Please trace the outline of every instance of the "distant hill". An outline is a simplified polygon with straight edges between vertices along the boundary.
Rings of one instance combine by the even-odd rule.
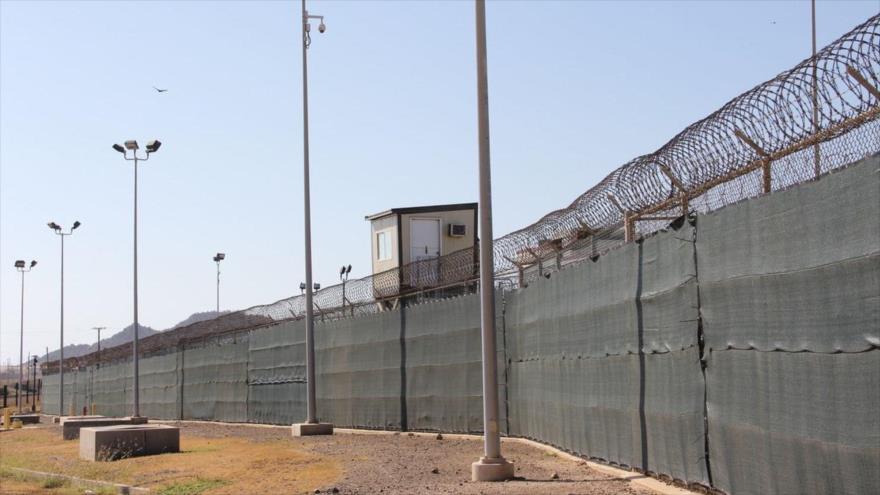
[[[107,336],[110,333],[106,330],[102,332],[101,348],[105,349],[130,342],[133,338],[133,325],[129,325],[122,330],[114,334]],[[173,326],[168,330],[178,328],[202,321],[209,320],[230,312],[228,311],[206,311],[192,314],[187,318]],[[69,345],[64,347],[64,359],[82,356],[97,351],[97,343],[89,345],[85,344]],[[139,338],[144,338],[159,333],[159,331],[147,326],[139,325],[139,330],[138,334]],[[57,349],[49,353],[49,361],[57,360],[60,356],[60,352]],[[45,361],[45,355],[39,355],[40,362]],[[93,336],[97,339],[97,333]]]
[[[126,327],[122,330],[106,338],[107,330],[102,332],[101,346],[102,350],[129,342],[133,339],[133,324]],[[97,351],[97,343],[89,345],[85,344],[69,345],[64,347],[64,355],[65,359],[73,357],[77,357]],[[140,339],[160,332],[152,328],[140,324],[138,335]],[[49,353],[49,361],[57,360],[60,356],[60,352],[57,349]],[[39,356],[41,362],[45,359],[45,355]],[[95,339],[97,339],[97,334],[95,331]]]
[[[173,329],[186,326],[198,322],[212,319],[222,315],[230,313],[230,311],[222,311],[218,312],[214,311],[206,311],[204,312],[198,312],[193,314],[184,320],[170,328]]]

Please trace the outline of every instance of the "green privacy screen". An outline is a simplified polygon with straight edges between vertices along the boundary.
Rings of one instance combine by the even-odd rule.
[[[509,360],[510,434],[542,440],[578,454],[708,485],[704,446],[704,384],[699,357],[697,285],[695,275],[694,228],[686,222],[677,229],[661,233],[638,243],[631,243],[594,261],[568,268],[509,296],[506,316],[506,332]]]
[[[880,264],[880,159],[874,156],[816,181],[675,223],[665,231],[542,278],[523,289],[497,295],[501,431],[551,444],[576,454],[708,486],[733,494],[876,493],[880,483]],[[468,295],[345,319],[316,323],[318,417],[341,427],[466,432],[482,431],[481,354],[478,295]],[[298,320],[195,340],[141,358],[141,413],[153,418],[287,424],[305,419],[304,321]],[[100,415],[131,414],[131,362],[123,361],[65,372],[65,405],[79,411],[92,402]],[[44,407],[48,413],[58,413],[58,374],[44,376]]]
[[[709,447],[715,486],[730,493],[877,493],[880,489],[880,259],[880,160],[876,156],[818,181],[702,216],[696,239],[707,353]]]

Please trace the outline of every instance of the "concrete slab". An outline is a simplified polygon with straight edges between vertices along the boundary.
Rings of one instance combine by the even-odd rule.
[[[333,425],[328,423],[300,423],[292,425],[292,436],[298,437],[301,436],[326,435],[333,435]]]
[[[91,418],[79,417],[81,418],[72,417],[65,419],[62,423],[62,436],[64,440],[71,440],[79,438],[81,429],[88,427],[104,427],[120,425],[142,425],[147,423],[147,418],[143,417],[124,417],[120,418],[106,417]]]
[[[143,424],[141,425],[122,425],[102,427],[88,427],[80,429],[80,459],[92,461],[110,461],[124,458],[180,451],[179,446],[180,435],[179,428],[167,425],[155,424]]]
[[[53,418],[53,422],[63,425],[67,420],[77,420],[90,419],[103,418],[106,416],[100,415],[87,415],[85,416],[65,416],[57,417],[57,416]]]

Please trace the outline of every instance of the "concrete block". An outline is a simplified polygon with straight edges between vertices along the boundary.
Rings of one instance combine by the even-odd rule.
[[[300,423],[292,425],[292,436],[298,437],[301,436],[324,435],[333,435],[333,425],[328,423]]]
[[[120,425],[139,425],[147,423],[147,418],[143,417],[124,417],[120,418],[104,417],[95,417],[91,418],[85,417],[69,417],[62,420],[62,435],[64,440],[70,440],[79,438],[81,428],[90,427],[102,427]]]
[[[40,421],[40,416],[36,414],[13,414],[11,417],[12,421],[19,420],[24,424],[38,424]]]
[[[491,458],[481,457],[479,461],[472,463],[472,481],[502,481],[514,478],[514,465],[503,458]]]
[[[173,452],[179,452],[180,437],[179,428],[167,425],[157,424],[143,424],[141,425],[123,425],[100,427],[88,427],[80,429],[80,459],[92,461],[110,461],[124,458]]]

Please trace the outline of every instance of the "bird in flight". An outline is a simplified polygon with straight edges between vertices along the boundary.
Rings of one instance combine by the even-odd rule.
[[[154,89],[159,93],[167,92],[169,90],[167,89],[160,89],[154,86],[153,85],[153,89]]]

